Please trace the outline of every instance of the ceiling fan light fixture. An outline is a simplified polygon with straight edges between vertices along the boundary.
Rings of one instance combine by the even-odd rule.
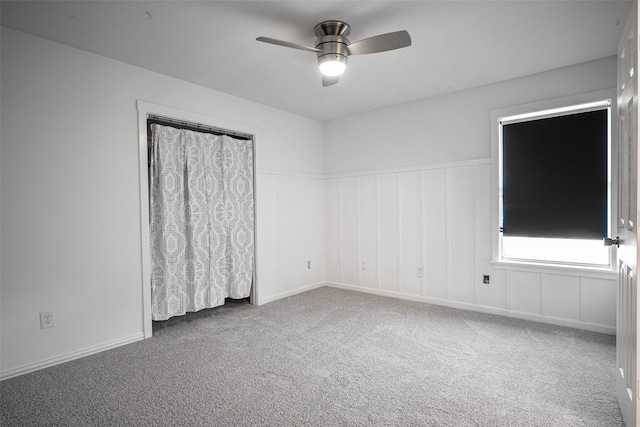
[[[320,72],[324,75],[333,77],[342,75],[346,69],[347,57],[342,55],[325,55],[318,58]]]
[[[411,46],[411,38],[408,32],[404,30],[387,33],[367,38],[351,43],[347,37],[350,33],[351,27],[343,21],[330,20],[319,23],[314,30],[317,39],[314,47],[267,37],[259,37],[255,40],[267,43],[300,50],[316,53],[319,67],[322,77],[322,83],[323,87],[334,85],[339,82],[339,76],[346,72],[347,60],[350,55],[361,55],[388,51]]]

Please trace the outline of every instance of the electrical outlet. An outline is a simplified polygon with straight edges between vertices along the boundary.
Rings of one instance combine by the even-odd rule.
[[[417,277],[422,278],[424,274],[424,271],[422,266],[418,266],[416,272]]]
[[[40,312],[40,319],[41,329],[43,329],[50,328],[54,326],[52,311],[48,311],[44,312]]]
[[[490,276],[488,275],[483,275],[483,284],[490,284]]]
[[[364,270],[362,271],[366,270],[366,262],[361,262],[361,270]]]

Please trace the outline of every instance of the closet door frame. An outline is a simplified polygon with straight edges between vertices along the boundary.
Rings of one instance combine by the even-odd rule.
[[[257,304],[258,299],[257,268],[257,239],[257,195],[256,174],[257,168],[256,137],[257,129],[253,126],[228,120],[152,103],[137,99],[138,125],[140,213],[141,247],[142,275],[141,280],[143,324],[144,339],[152,337],[151,290],[151,260],[149,214],[149,186],[147,132],[147,121],[150,116],[160,116],[190,123],[195,123],[220,129],[228,129],[232,132],[247,134],[252,136],[253,162],[254,233],[253,281],[250,297],[251,304]]]

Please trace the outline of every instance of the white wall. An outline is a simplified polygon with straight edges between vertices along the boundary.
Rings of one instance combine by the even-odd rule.
[[[604,59],[536,75],[440,96],[329,122],[325,124],[325,173],[329,174],[441,163],[491,158],[489,110],[524,104],[604,89],[616,88],[616,65],[615,56]]]
[[[326,217],[327,280],[331,285],[392,296],[578,327],[610,333],[615,331],[615,275],[558,269],[507,270],[491,268],[491,149],[490,110],[615,87],[616,61],[613,57],[580,65],[381,110],[327,123],[325,127]],[[482,284],[483,274],[490,274],[491,284]],[[424,278],[416,276],[417,267],[424,268]]]
[[[323,282],[324,268],[324,219],[323,180],[323,124],[261,105],[9,29],[2,28],[1,192],[2,196],[1,346],[0,374],[2,378],[142,338],[142,288],[137,121],[136,100],[142,100],[253,127],[256,133],[259,304]],[[313,212],[306,223],[297,223],[291,235],[289,207]],[[40,330],[39,311],[53,310],[55,326],[51,329]],[[274,233],[272,224],[283,223]],[[312,260],[312,270],[307,269],[307,260]],[[274,270],[272,260],[278,260],[278,268]]]

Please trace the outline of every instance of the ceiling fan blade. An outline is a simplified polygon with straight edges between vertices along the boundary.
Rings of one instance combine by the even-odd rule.
[[[349,44],[348,49],[351,55],[357,55],[381,52],[407,47],[411,45],[411,37],[407,31],[403,30],[379,35],[368,38]]]
[[[339,80],[339,76],[327,76],[323,75],[322,78],[322,83],[323,87],[326,87],[332,85],[337,84]]]
[[[321,50],[316,48],[299,44],[281,40],[267,37],[259,37],[255,40],[276,45],[297,49],[306,51],[315,52],[321,52]]]

